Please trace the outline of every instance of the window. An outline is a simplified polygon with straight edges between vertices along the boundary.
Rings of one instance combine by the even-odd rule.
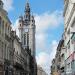
[[[74,51],[75,49],[75,34],[73,34],[71,38],[71,42],[74,46]]]
[[[10,37],[10,25],[8,28],[8,34]]]
[[[1,32],[1,21],[2,21],[0,16],[0,34]]]
[[[29,46],[29,34],[27,34],[27,46]]]
[[[70,28],[67,32],[68,36],[70,33]]]
[[[75,19],[74,17],[73,22],[71,26],[73,29],[75,26]]]
[[[67,71],[71,70],[70,69],[70,64],[71,63],[67,64]]]
[[[75,61],[74,59],[71,63],[71,67],[73,72],[75,72]]]
[[[70,40],[67,45],[67,48],[70,49]]]
[[[74,43],[75,41],[75,34],[73,34],[71,38],[72,41],[70,42]]]
[[[3,52],[4,48],[3,45],[3,41],[2,43],[2,53],[1,51],[2,55],[2,59],[3,57]]]
[[[2,21],[2,35],[3,37],[4,29],[4,21]]]
[[[4,54],[5,52],[4,56],[5,54],[4,58],[6,58],[6,52],[7,48],[5,43],[5,50]]]
[[[24,34],[24,45],[26,45],[26,34]]]
[[[0,18],[0,27],[1,25],[1,16]]]
[[[7,24],[6,22],[5,29],[5,33],[7,33]]]

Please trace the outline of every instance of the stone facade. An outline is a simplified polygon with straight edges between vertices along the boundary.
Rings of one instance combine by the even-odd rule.
[[[27,29],[25,25],[24,24],[23,29],[22,34],[21,32],[22,36],[19,37],[22,37],[23,36],[23,38],[18,39],[20,38],[16,35],[16,32],[12,30],[11,23],[8,17],[7,13],[3,8],[3,2],[0,0],[0,75],[37,75],[37,66],[35,58],[35,22],[34,17],[30,15],[31,16],[27,15],[27,12],[29,12],[29,5],[27,2],[26,9],[26,15],[28,16],[24,16],[24,20],[22,21],[26,21],[22,23],[27,24],[28,24],[28,22],[30,23],[31,24],[27,26]],[[30,20],[28,21],[27,18],[29,18],[30,16]],[[24,34],[26,35],[26,40],[24,35]],[[21,22],[19,19],[19,23],[21,23]],[[20,27],[19,30],[20,32]],[[27,30],[28,27],[28,32]],[[25,45],[23,44],[26,43]]]
[[[30,75],[30,65],[29,67],[30,59],[30,54],[29,56],[30,52],[29,51],[28,53],[29,49],[24,49],[23,50],[22,45],[20,41],[20,40],[16,34],[16,32],[14,31],[12,31],[12,35],[14,39],[13,41],[14,55],[14,59],[13,57],[14,61],[13,60],[14,64],[13,62],[14,68],[14,75]],[[27,50],[28,50],[28,51],[27,52]]]
[[[63,42],[59,43],[60,47],[59,46],[60,52],[61,53],[58,53],[59,56],[61,60],[60,65],[60,70],[59,70],[61,75],[75,75],[75,0],[64,0],[64,14],[63,12],[64,20],[64,31],[63,38],[64,42],[62,43]]]
[[[51,67],[51,75],[64,75],[65,73],[65,61],[64,50],[65,52],[64,44],[64,40],[62,38],[59,42],[58,46],[57,47],[56,56],[55,54],[55,59],[53,59]]]
[[[37,66],[37,75],[47,75],[46,72],[41,68],[43,67]]]
[[[29,47],[30,50],[31,48],[31,55],[34,56],[35,56],[35,23],[34,16],[31,15],[30,10],[30,6],[28,2],[27,2],[25,7],[25,11],[24,16],[20,16],[19,19],[19,36],[20,40],[22,43],[23,48],[26,49],[24,48]]]
[[[10,34],[11,32],[11,23],[8,17],[7,13],[3,8],[3,2],[0,0],[0,75],[12,75],[13,73],[13,53],[14,53],[12,45],[12,41],[13,39]]]
[[[64,0],[64,41],[65,39],[64,43],[65,49],[66,47],[65,54],[65,62],[66,60],[65,64],[66,66],[65,67],[66,75],[75,75],[75,56],[74,58],[75,54],[75,48],[74,50],[75,46],[75,42],[74,44],[75,37],[74,39],[75,33],[74,34],[75,30],[75,1],[73,0]]]

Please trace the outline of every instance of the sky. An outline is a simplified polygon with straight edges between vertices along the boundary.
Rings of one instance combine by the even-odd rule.
[[[64,7],[63,2],[65,0],[29,0],[30,5],[31,9],[31,14],[33,14],[35,18],[36,30],[36,58],[37,64],[41,66],[48,74],[49,75],[50,73],[50,68],[52,59],[55,57],[57,45],[58,45],[59,41],[62,37],[63,32],[64,28],[63,19],[63,5]],[[4,8],[8,13],[9,18],[11,21],[13,26],[14,27],[12,28],[17,30],[18,23],[18,19],[20,15],[24,15],[24,12],[25,8],[26,0],[3,0],[4,4]],[[18,30],[17,33],[18,35]]]

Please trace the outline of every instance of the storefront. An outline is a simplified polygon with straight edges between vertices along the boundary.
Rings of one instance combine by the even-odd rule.
[[[3,75],[3,65],[0,65],[0,75]]]
[[[16,62],[14,65],[14,74],[16,75],[28,75],[26,74],[25,73],[24,69],[22,65]]]
[[[6,60],[5,59],[4,65],[5,75],[13,75],[13,66],[11,66],[10,61]]]

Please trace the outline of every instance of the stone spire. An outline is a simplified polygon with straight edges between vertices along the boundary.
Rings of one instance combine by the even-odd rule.
[[[30,12],[30,8],[29,1],[27,0],[26,4],[25,9],[26,12]]]
[[[2,0],[0,0],[0,8],[3,8],[3,4],[4,5]]]
[[[27,0],[25,8],[25,19],[30,20],[30,6],[28,0]]]

